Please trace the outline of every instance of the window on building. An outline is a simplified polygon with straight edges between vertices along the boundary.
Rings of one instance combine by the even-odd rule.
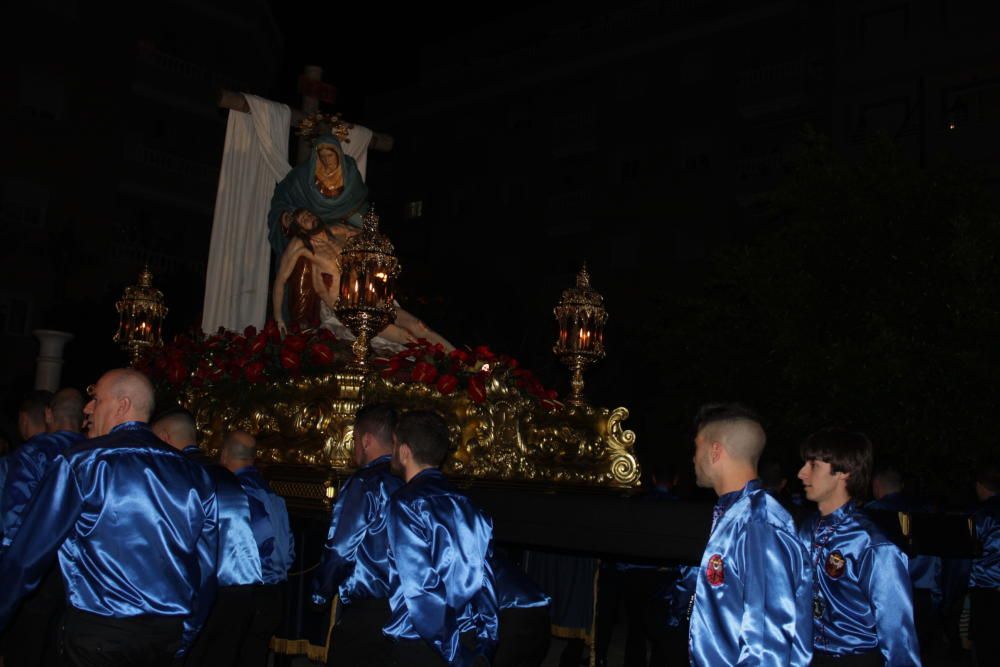
[[[407,219],[420,219],[423,215],[423,200],[415,200],[409,202],[405,205],[404,216]]]

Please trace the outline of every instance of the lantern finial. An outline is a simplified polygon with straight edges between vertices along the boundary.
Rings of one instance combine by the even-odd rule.
[[[119,328],[112,339],[130,354],[132,365],[136,362],[145,350],[162,344],[161,330],[163,321],[168,311],[161,291],[152,286],[153,275],[147,263],[140,274],[138,284],[126,287],[123,296],[115,305],[120,317]]]
[[[565,290],[554,312],[559,328],[559,336],[553,348],[554,353],[571,369],[571,393],[567,400],[570,405],[582,406],[586,404],[583,394],[583,370],[604,357],[604,328],[607,318],[602,296],[591,287],[589,274],[585,262],[576,278],[576,286]]]
[[[342,251],[340,261],[341,270],[339,296],[335,310],[337,316],[357,337],[353,346],[355,357],[352,367],[358,371],[367,371],[371,340],[395,319],[394,295],[395,281],[401,269],[392,244],[378,229],[379,218],[372,205],[364,217],[364,223],[362,231],[349,240]]]

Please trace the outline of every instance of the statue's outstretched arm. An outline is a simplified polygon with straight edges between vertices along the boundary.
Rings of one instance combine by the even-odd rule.
[[[397,305],[396,308],[396,318],[395,325],[405,331],[408,335],[407,341],[422,338],[434,344],[440,343],[444,346],[446,351],[450,351],[456,348],[439,334],[430,328],[422,321],[404,309]],[[389,338],[384,332],[381,336]]]

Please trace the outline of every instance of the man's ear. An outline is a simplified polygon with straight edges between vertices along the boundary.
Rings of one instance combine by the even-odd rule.
[[[132,405],[132,400],[128,397],[123,397],[118,400],[118,406],[115,412],[116,416],[121,417],[127,415],[131,411]]]
[[[715,441],[711,443],[711,462],[714,463],[718,462],[722,455],[724,447],[721,442]]]

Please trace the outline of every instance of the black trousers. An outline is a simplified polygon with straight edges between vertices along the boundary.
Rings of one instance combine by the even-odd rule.
[[[821,652],[814,652],[811,667],[884,667],[885,662],[881,652],[876,650],[860,654],[840,656]]]
[[[118,619],[105,617],[69,608],[60,627],[60,640],[61,664],[67,667],[167,667],[172,664],[174,655],[180,646],[184,620],[178,617],[142,616]]]
[[[388,599],[357,600],[350,605],[341,607],[341,615],[332,632],[327,664],[331,667],[381,667],[392,664],[392,642],[382,634],[382,629],[392,619]]]
[[[185,662],[185,667],[231,667],[236,665],[250,667],[264,667],[267,663],[270,640],[280,624],[284,610],[284,584],[224,587],[218,589],[212,610]]]
[[[403,640],[392,643],[390,651],[391,657],[390,665],[394,667],[447,667],[447,662],[432,647],[422,640]],[[460,638],[461,643],[470,650],[475,648],[475,636],[471,633],[465,633]],[[479,658],[472,667],[489,667],[489,662],[484,658]]]
[[[514,608],[501,610],[499,616],[499,641],[496,653],[492,663],[493,667],[539,667],[547,655],[551,639],[551,620],[548,606],[544,607],[519,609]]]
[[[189,667],[199,667],[203,665],[217,665],[224,667],[236,664],[242,642],[242,638],[253,617],[254,609],[251,586],[219,587],[211,611],[205,623],[187,657],[185,665]]]
[[[970,602],[970,632],[974,653],[980,665],[994,664],[1000,654],[1000,589],[969,588]]]
[[[25,598],[9,626],[5,635],[3,651],[5,667],[48,667],[58,663],[58,639],[59,627],[65,607],[65,590],[58,565],[54,565],[42,581],[41,585],[29,596]]]

